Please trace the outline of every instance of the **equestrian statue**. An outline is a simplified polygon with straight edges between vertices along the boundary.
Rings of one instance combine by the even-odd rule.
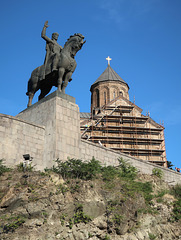
[[[46,54],[44,64],[38,67],[32,71],[31,76],[28,82],[28,90],[26,94],[29,96],[28,107],[32,105],[32,100],[35,93],[39,90],[41,90],[38,100],[40,100],[46,96],[50,91],[53,86],[57,87],[60,92],[65,93],[65,89],[68,84],[72,79],[70,78],[75,70],[77,64],[74,58],[77,52],[81,49],[83,45],[86,41],[84,41],[84,36],[79,33],[74,34],[74,35],[69,37],[65,44],[63,48],[57,43],[58,38],[59,34],[54,32],[51,39],[46,36],[46,30],[48,26],[48,21],[46,21],[42,31],[41,36],[46,42]]]

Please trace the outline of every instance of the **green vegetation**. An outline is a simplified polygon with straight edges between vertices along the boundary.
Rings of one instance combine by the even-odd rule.
[[[62,214],[60,217],[60,221],[62,226],[64,226],[66,216],[68,215],[66,214]]]
[[[153,240],[157,238],[154,234],[150,233],[148,233],[149,237],[150,240]]]
[[[71,178],[76,178],[84,180],[90,180],[94,178],[101,170],[101,166],[99,162],[93,158],[92,159],[90,162],[83,162],[82,160],[76,159],[69,159],[65,162],[62,161],[58,159],[55,161],[57,165],[52,168],[51,170],[61,175],[64,179]],[[47,169],[46,170],[47,172]]]
[[[156,176],[161,179],[163,178],[163,174],[162,170],[158,168],[154,168],[152,171],[152,175]]]
[[[167,167],[172,170],[174,169],[172,167],[174,166],[171,161],[167,161]]]
[[[88,238],[92,238],[93,236],[94,235],[89,232],[88,234]]]
[[[118,158],[119,164],[117,167],[111,166],[101,166],[100,162],[92,158],[91,162],[84,162],[78,159],[69,159],[65,162],[58,159],[55,161],[57,165],[50,169],[45,171],[53,171],[61,175],[66,180],[66,184],[61,184],[58,186],[56,194],[63,193],[63,194],[69,191],[72,193],[79,191],[80,186],[78,181],[76,180],[73,185],[71,178],[72,179],[92,180],[96,178],[102,179],[105,183],[104,187],[110,191],[113,189],[115,184],[121,184],[125,197],[125,198],[136,197],[138,193],[142,195],[145,199],[146,205],[150,205],[151,201],[153,198],[152,192],[153,192],[152,188],[152,184],[149,182],[143,182],[135,181],[137,174],[137,169],[130,164],[121,158],[119,160]]]
[[[107,231],[108,234],[116,233],[120,234],[123,227],[126,221],[130,221],[128,232],[135,231],[142,224],[138,221],[139,213],[145,214],[149,213],[154,214],[158,213],[159,209],[157,211],[154,207],[155,202],[165,204],[173,204],[173,211],[171,221],[181,221],[181,186],[177,185],[170,190],[162,190],[159,185],[159,192],[153,193],[153,187],[152,182],[141,182],[142,174],[137,178],[137,169],[121,158],[119,160],[119,166],[102,166],[100,162],[92,158],[91,162],[84,162],[78,159],[69,159],[65,162],[61,161],[58,159],[55,161],[57,165],[50,169],[46,169],[46,173],[40,175],[42,182],[46,180],[50,185],[50,191],[46,191],[45,196],[48,200],[52,196],[59,198],[58,194],[64,194],[63,198],[69,197],[70,193],[75,194],[70,197],[75,197],[76,201],[80,201],[77,194],[83,188],[83,190],[89,189],[90,193],[96,188],[104,193],[106,211],[105,214],[108,226]],[[28,202],[37,202],[43,195],[38,191],[42,184],[37,181],[38,177],[37,172],[35,174],[36,178],[33,182],[31,179],[26,180],[26,186],[24,186],[24,178],[27,174],[19,173],[20,179],[19,181],[15,181],[13,187],[18,192],[26,188],[27,194]],[[77,204],[73,213],[65,212],[60,212],[59,219],[62,226],[69,222],[69,228],[71,229],[74,224],[85,223],[85,224],[91,221],[91,217],[85,214],[85,209],[82,204]],[[4,218],[0,227],[0,232],[6,233],[15,231],[19,227],[25,222],[25,218],[22,216],[13,216]],[[55,185],[59,182],[54,183],[52,175],[52,171],[62,176],[65,180],[63,184]],[[166,202],[167,197],[163,198],[164,194],[173,194],[176,200],[172,203]],[[153,175],[162,178],[164,173],[158,168],[153,168]],[[41,217],[45,221],[42,223],[46,223],[48,219],[48,211],[41,210]],[[2,165],[2,160],[0,160],[0,175],[10,170]],[[12,172],[7,174],[7,180],[11,180],[15,179]],[[153,240],[158,237],[149,232],[149,239]],[[19,164],[17,168],[20,172],[24,171],[23,165]],[[109,235],[104,235],[101,239],[110,239]],[[4,194],[4,190],[0,192],[0,198],[2,198]],[[33,167],[30,167],[29,171],[33,171]],[[91,237],[92,233],[89,233],[89,237]],[[130,210],[128,206],[132,206]],[[156,192],[157,186],[154,189]],[[28,174],[33,176],[34,174]]]
[[[24,171],[32,172],[34,168],[31,164],[30,164],[26,166],[24,166],[24,165],[21,161],[21,163],[17,165],[17,170],[20,172],[26,172]]]
[[[173,214],[174,220],[177,221],[181,220],[181,199],[180,199],[174,203]]]
[[[171,191],[171,195],[172,193],[175,197],[176,199],[177,197],[177,201],[174,202],[173,209],[173,214],[172,218],[174,218],[171,220],[176,221],[177,221],[181,220],[181,185],[177,185],[173,187]]]
[[[175,196],[176,198],[180,199],[181,197],[181,185],[178,184],[174,186],[171,190],[171,194]]]
[[[130,196],[128,197],[132,197],[137,196],[134,194],[140,193],[145,199],[145,201],[148,205],[150,202],[153,198],[152,191],[153,193],[152,184],[149,182],[147,182],[143,183],[145,182],[132,181],[128,181],[124,184],[123,188],[124,186],[124,191],[125,195]]]
[[[57,187],[56,193],[55,194],[57,195],[61,193],[64,194],[69,191],[73,194],[74,193],[79,191],[80,189],[79,181],[67,181],[67,182],[63,184],[59,184]]]
[[[69,219],[69,228],[72,229],[73,224],[84,223],[86,224],[87,223],[92,220],[90,216],[86,215],[83,211],[83,206],[82,204],[78,204],[75,209],[75,212],[73,217]]]
[[[3,165],[3,163],[4,159],[0,159],[0,177],[3,173],[11,171],[11,169]]]
[[[122,158],[120,158],[118,159],[119,163],[120,176],[123,177],[127,178],[132,179],[132,180],[136,178],[137,174],[137,169],[125,160]]]
[[[154,197],[158,198],[162,198],[165,194],[169,193],[169,190],[168,189],[164,189],[164,190],[158,192]]]
[[[63,184],[59,184],[57,187],[56,194],[57,195],[61,193],[63,194],[70,190],[68,187]]]
[[[120,224],[123,220],[124,218],[124,216],[118,214],[114,214],[113,218],[112,219],[115,224],[120,225]]]
[[[163,190],[159,192],[155,195],[154,194],[154,198],[156,198],[157,203],[164,203],[164,201],[163,196],[168,193],[169,193],[169,190]]]
[[[102,238],[100,239],[102,240],[110,240],[110,238],[107,234]]]
[[[35,202],[39,200],[40,198],[41,197],[37,194],[39,193],[33,192],[32,192],[28,199],[30,202]]]
[[[119,166],[117,167],[112,166],[102,167],[102,177],[104,181],[111,181],[116,178],[122,178],[135,179],[135,178],[137,174],[137,169],[131,165],[121,158],[119,160],[118,158],[119,164]]]
[[[137,173],[137,169],[128,163],[124,160],[122,158],[118,159],[120,165],[116,167],[112,166],[101,166],[100,162],[98,161],[93,157],[91,161],[87,162],[83,162],[82,160],[76,159],[68,159],[68,160],[64,162],[58,159],[54,162],[56,162],[56,166],[53,166],[52,169],[45,169],[45,171],[51,171],[55,172],[59,174],[65,179],[74,179],[91,180],[95,178],[99,175],[101,174],[103,180],[106,181],[110,181],[118,177],[133,179],[136,177]]]
[[[21,215],[14,215],[10,216],[4,216],[3,219],[5,223],[6,224],[4,224],[1,226],[2,230],[4,233],[13,232],[22,225],[25,221],[25,217]],[[2,220],[2,217],[1,218]]]
[[[42,215],[45,219],[46,218],[48,217],[48,213],[44,211],[42,211]]]

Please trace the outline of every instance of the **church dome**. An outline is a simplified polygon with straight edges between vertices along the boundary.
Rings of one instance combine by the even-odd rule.
[[[112,69],[110,65],[109,64],[105,70],[96,81],[92,84],[91,88],[95,86],[98,83],[108,81],[120,82],[126,85],[127,85],[128,89],[129,88],[128,84]]]
[[[92,94],[91,95],[91,109],[97,108],[101,108],[102,107],[119,96],[122,96],[128,100],[129,100],[129,96],[128,92],[129,88],[128,84],[114,71],[109,64],[105,70],[100,76],[91,86],[90,90]]]

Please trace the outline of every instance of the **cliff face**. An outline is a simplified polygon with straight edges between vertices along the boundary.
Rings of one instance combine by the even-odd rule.
[[[65,180],[59,175],[53,172],[43,173],[33,171],[31,172],[20,172],[16,170],[11,171],[3,173],[0,177],[0,239],[19,240],[19,239],[28,240],[62,239],[69,240],[83,240],[87,239],[94,240],[98,239],[129,240],[166,239],[164,240],[181,239],[181,230],[179,220],[175,221],[175,216],[173,210],[175,201],[175,197],[169,193],[169,186],[156,176],[140,175],[133,181],[125,178],[116,178],[106,181],[99,175],[93,180],[89,180],[71,179]]]

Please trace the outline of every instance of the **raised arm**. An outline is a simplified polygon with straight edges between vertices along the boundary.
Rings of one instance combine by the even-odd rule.
[[[41,33],[41,37],[45,40],[49,42],[52,42],[52,40],[46,36],[46,28],[48,28],[48,21],[46,21],[44,25],[43,29]]]

